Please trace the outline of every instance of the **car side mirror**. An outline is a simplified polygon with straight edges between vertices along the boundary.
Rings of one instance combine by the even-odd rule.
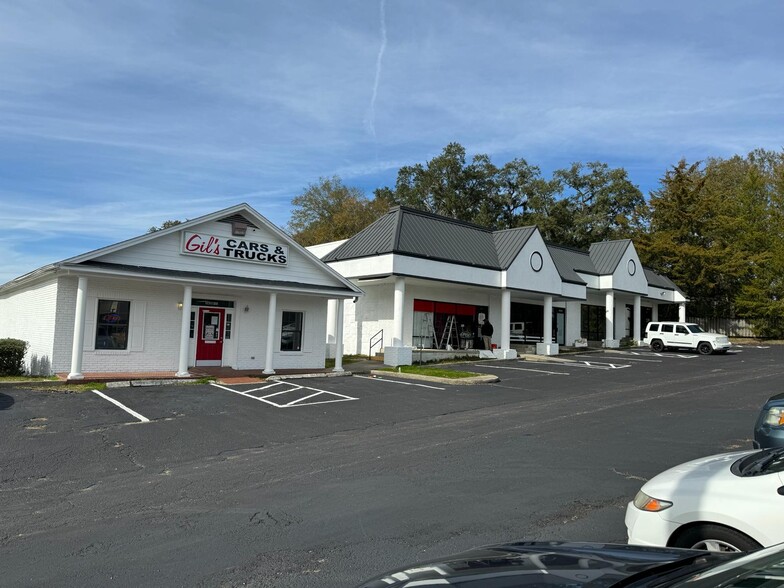
[[[784,496],[784,486],[782,486],[778,488],[777,491],[778,494]]]

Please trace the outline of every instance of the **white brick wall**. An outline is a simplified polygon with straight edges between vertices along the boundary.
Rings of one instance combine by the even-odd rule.
[[[358,298],[356,304],[350,300],[344,303],[344,354],[368,354],[370,340],[379,330],[384,329],[384,340],[382,346],[374,348],[374,352],[382,350],[384,346],[391,345],[394,325],[393,315],[394,309],[394,284],[365,285],[361,286],[367,295]]]
[[[53,278],[44,282],[26,287],[11,294],[0,295],[0,338],[16,338],[29,342],[25,362],[28,368],[31,356],[35,354],[38,358],[47,357],[50,361],[54,361],[55,318],[58,286],[56,279]]]
[[[90,372],[177,371],[179,351],[179,337],[182,315],[176,304],[182,300],[182,287],[141,281],[101,279],[90,277],[88,281],[86,319],[82,371]],[[95,323],[98,299],[131,300],[131,329],[138,326],[136,311],[144,307],[142,342],[139,350],[123,350],[95,349]],[[61,277],[61,284],[58,300],[55,358],[53,364],[56,372],[70,372],[77,279],[71,276]]]

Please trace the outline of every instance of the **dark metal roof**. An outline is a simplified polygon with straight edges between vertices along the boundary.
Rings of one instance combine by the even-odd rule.
[[[342,292],[356,297],[357,293],[345,287],[312,284],[280,280],[271,280],[243,277],[227,274],[218,274],[164,269],[160,268],[103,262],[88,260],[77,265],[126,273],[173,277],[185,279],[195,279],[243,285],[267,287],[277,289],[288,289],[293,291],[302,290],[321,290],[332,291],[337,293]]]
[[[593,243],[590,245],[589,254],[598,274],[603,275],[609,275],[614,273],[621,259],[631,243],[627,238],[623,240],[607,241]]]
[[[660,274],[649,268],[645,267],[643,269],[649,286],[656,288],[660,288],[669,290],[673,290],[685,296],[685,293],[673,282],[666,276]]]
[[[389,212],[325,256],[322,261],[328,262],[367,257],[388,253],[392,253],[489,268],[500,269],[492,232],[477,225],[401,206],[393,208]]]
[[[522,249],[530,238],[537,230],[536,226],[531,226],[493,232],[493,235],[499,263],[502,269],[508,269],[514,261]]]
[[[397,209],[392,209],[386,214],[349,239],[322,258],[322,261],[326,262],[358,258],[379,255],[393,252],[396,239],[397,227],[399,222],[398,218],[401,212]]]
[[[547,247],[558,271],[562,279],[568,282],[580,284],[587,284],[577,273],[577,271],[587,274],[595,274],[597,273],[588,253],[583,251],[555,245],[548,243]]]

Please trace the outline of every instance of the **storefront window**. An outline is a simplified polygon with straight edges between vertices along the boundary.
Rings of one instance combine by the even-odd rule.
[[[130,301],[104,300],[98,300],[95,349],[111,349],[124,350],[128,348],[128,338],[130,307]]]
[[[294,312],[284,311],[282,314],[282,323],[281,342],[280,351],[301,351],[303,317],[305,313],[299,312]]]
[[[581,337],[593,341],[600,341],[605,339],[606,326],[605,315],[605,308],[600,306],[581,305]]]

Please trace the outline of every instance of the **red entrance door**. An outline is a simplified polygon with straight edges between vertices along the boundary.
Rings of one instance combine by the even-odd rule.
[[[223,344],[225,310],[221,308],[199,308],[199,324],[196,347],[196,366],[222,366]]]

